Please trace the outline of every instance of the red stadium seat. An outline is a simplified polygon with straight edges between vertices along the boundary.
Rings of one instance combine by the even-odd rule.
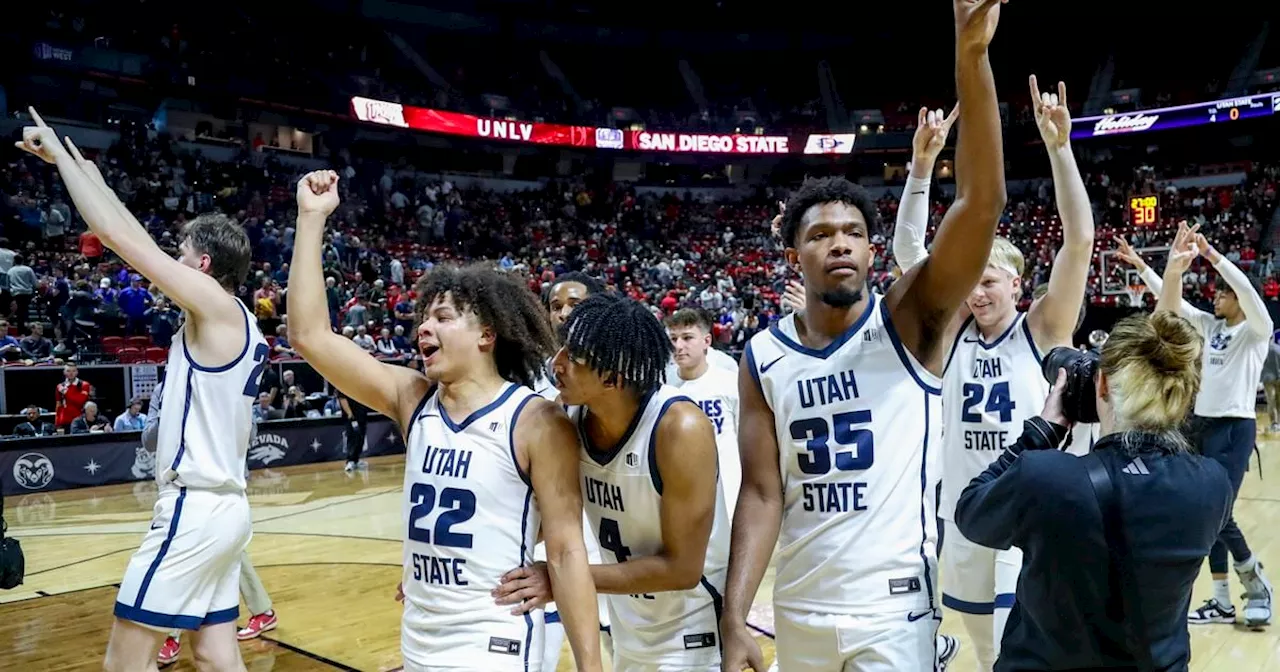
[[[119,350],[116,354],[120,363],[125,364],[132,364],[141,362],[143,358],[143,351],[137,348],[125,347]]]
[[[125,346],[130,348],[145,349],[151,345],[151,340],[149,336],[130,336],[125,341]]]
[[[124,338],[117,336],[108,336],[102,338],[102,342],[103,352],[110,355],[116,355],[124,345]]]
[[[167,359],[168,353],[167,349],[155,346],[150,346],[145,349],[144,354],[145,361],[152,363],[164,363]]]

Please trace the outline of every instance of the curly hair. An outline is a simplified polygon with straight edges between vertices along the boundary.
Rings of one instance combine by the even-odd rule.
[[[591,296],[577,306],[562,327],[563,341],[570,357],[586,362],[592,370],[620,381],[621,385],[641,394],[661,385],[665,379],[665,370],[673,349],[665,328],[647,307],[634,300],[615,293],[599,293]]]
[[[869,234],[880,232],[880,221],[877,207],[874,201],[866,190],[842,177],[808,178],[786,203],[780,227],[779,234],[785,246],[794,247],[803,217],[810,208],[827,203],[841,203],[857,208],[865,218]]]
[[[531,387],[542,373],[545,362],[556,350],[554,335],[536,296],[515,275],[500,271],[491,264],[478,263],[461,267],[438,266],[423,276],[416,284],[415,330],[423,321],[427,311],[437,298],[448,295],[457,310],[474,312],[483,326],[493,329],[496,335],[494,354],[497,370],[504,379]]]

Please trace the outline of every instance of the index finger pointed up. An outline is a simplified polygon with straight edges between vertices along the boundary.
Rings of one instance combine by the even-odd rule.
[[[1029,76],[1029,83],[1031,98],[1033,102],[1033,106],[1036,110],[1040,110],[1043,106],[1041,93],[1038,86],[1038,81],[1036,75],[1033,74]]]
[[[30,116],[31,116],[37,127],[44,128],[48,128],[47,124],[38,113],[33,106],[29,106],[28,111]]]

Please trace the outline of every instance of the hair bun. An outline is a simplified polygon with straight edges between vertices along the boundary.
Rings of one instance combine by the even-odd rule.
[[[1152,329],[1152,340],[1149,350],[1150,361],[1154,368],[1167,373],[1175,373],[1189,368],[1199,359],[1201,352],[1201,337],[1189,321],[1171,312],[1161,311],[1151,315],[1148,322]]]

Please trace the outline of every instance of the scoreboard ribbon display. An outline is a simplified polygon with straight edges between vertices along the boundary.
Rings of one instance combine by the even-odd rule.
[[[1245,119],[1270,116],[1280,113],[1280,93],[1268,93],[1256,95],[1187,105],[1074,119],[1071,138],[1076,139],[1135,133],[1217,123],[1224,123]]]

